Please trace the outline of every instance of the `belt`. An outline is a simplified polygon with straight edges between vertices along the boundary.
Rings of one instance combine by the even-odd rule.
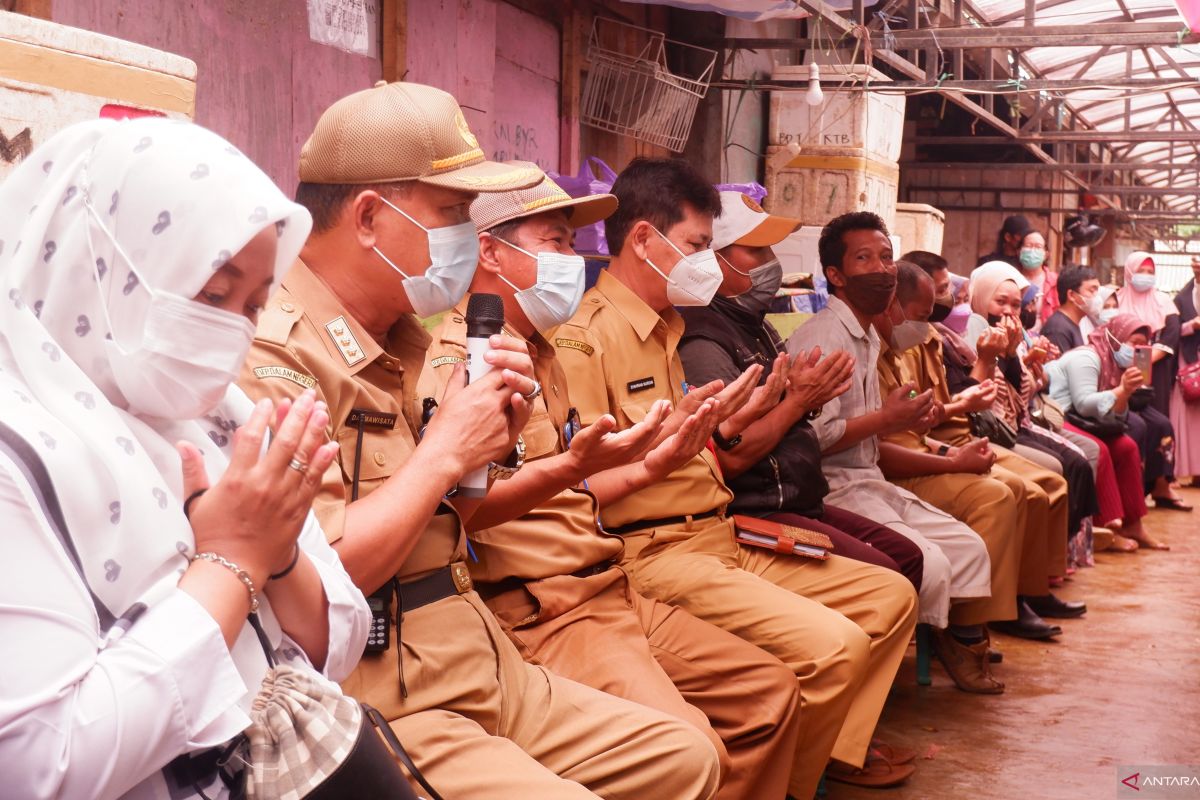
[[[423,578],[406,583],[400,583],[398,587],[399,605],[402,612],[409,612],[447,597],[464,594],[472,590],[473,583],[465,562],[455,562]]]
[[[684,524],[690,521],[696,521],[716,517],[721,513],[721,507],[698,514],[636,521],[622,526],[604,528],[606,533],[621,535],[637,531]]]

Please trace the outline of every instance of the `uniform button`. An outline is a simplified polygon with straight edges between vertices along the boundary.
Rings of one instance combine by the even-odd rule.
[[[378,466],[383,467],[386,463],[386,458],[385,454],[381,451],[376,451],[373,457],[375,462]]]
[[[290,313],[295,310],[293,304],[285,302],[280,305],[281,310],[286,313]]]

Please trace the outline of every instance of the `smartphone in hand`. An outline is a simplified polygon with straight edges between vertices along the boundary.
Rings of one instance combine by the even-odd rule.
[[[1133,365],[1139,369],[1142,373],[1144,385],[1149,385],[1151,381],[1152,348],[1149,346],[1137,346],[1135,349]]]

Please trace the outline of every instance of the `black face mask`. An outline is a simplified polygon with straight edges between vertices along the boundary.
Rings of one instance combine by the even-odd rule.
[[[1031,330],[1036,325],[1038,316],[1036,309],[1022,308],[1019,315],[1022,326],[1027,330]]]
[[[933,306],[929,321],[933,323],[941,323],[948,317],[954,306],[935,302]]]
[[[854,276],[844,275],[846,285],[840,288],[838,292],[844,292],[847,302],[865,315],[872,316],[879,314],[886,310],[894,297],[897,280],[896,274],[885,272],[873,272]]]
[[[990,326],[999,326],[1001,322],[1002,318],[1000,315],[988,314],[986,318]]]

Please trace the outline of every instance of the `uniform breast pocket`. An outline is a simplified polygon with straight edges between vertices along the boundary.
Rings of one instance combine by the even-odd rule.
[[[391,430],[364,430],[359,445],[359,431],[355,428],[343,428],[337,435],[340,451],[340,458],[346,487],[353,487],[357,474],[358,496],[363,497],[393,474],[410,457],[415,445],[407,428],[399,428]]]
[[[560,435],[548,413],[544,412],[534,413],[521,433],[526,449],[525,460],[532,460],[556,454],[558,450]]]

